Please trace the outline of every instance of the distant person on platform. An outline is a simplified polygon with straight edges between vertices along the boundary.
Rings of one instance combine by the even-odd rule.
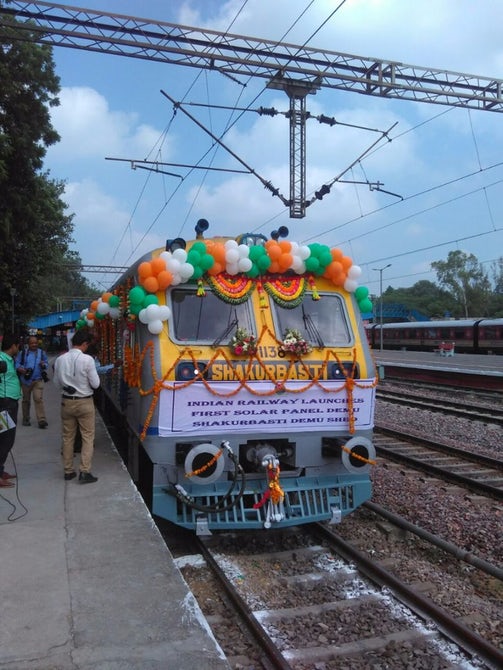
[[[31,398],[33,398],[37,420],[39,428],[44,429],[48,426],[46,418],[43,396],[44,386],[49,379],[47,373],[48,361],[47,356],[45,351],[39,347],[37,336],[29,336],[26,347],[19,351],[15,362],[16,368],[20,378],[23,398],[22,401],[22,422],[23,426],[31,426],[30,414]]]
[[[74,457],[74,443],[78,428],[82,437],[82,448],[80,456],[80,465],[79,482],[84,484],[97,482],[97,478],[91,474],[92,461],[94,449],[95,423],[95,409],[92,392],[100,386],[100,380],[96,368],[94,358],[86,353],[93,338],[87,330],[79,329],[73,336],[71,350],[59,356],[55,361],[53,382],[62,392],[61,416],[62,424],[62,450],[64,473],[64,479],[68,481],[76,477],[73,463]]]
[[[15,366],[15,358],[19,350],[18,338],[10,334],[3,335],[0,356],[0,411],[6,410],[15,426],[0,433],[0,487],[4,488],[13,487],[12,481],[16,476],[5,471],[4,466],[9,453],[13,446],[15,441],[18,407],[18,403],[22,396],[20,381]]]

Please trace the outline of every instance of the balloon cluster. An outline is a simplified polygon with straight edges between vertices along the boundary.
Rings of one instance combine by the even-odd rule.
[[[85,326],[92,327],[96,319],[100,320],[105,318],[107,315],[114,319],[120,318],[120,297],[110,292],[104,292],[100,298],[91,302],[90,307],[82,310],[76,323],[76,328],[79,329]]]
[[[178,249],[172,252],[165,251],[151,261],[141,263],[138,268],[139,284],[149,293],[165,290],[168,286],[198,280],[205,274],[212,276],[225,272],[230,275],[244,274],[252,279],[264,274],[281,274],[291,270],[299,275],[307,273],[327,278],[337,286],[343,287],[349,292],[354,292],[358,284],[357,280],[361,274],[361,268],[353,264],[352,260],[339,249],[316,243],[301,245],[293,241],[270,239],[263,245],[252,245],[240,244],[235,240],[228,240],[224,243],[210,240],[197,240],[187,253],[184,249]]]
[[[151,334],[159,334],[163,328],[163,322],[167,320],[171,315],[171,311],[169,307],[165,305],[159,305],[157,295],[148,292],[141,286],[135,286],[129,292],[128,296],[130,305],[129,310],[130,314],[137,316],[142,323],[146,324],[148,329]]]
[[[355,291],[355,297],[357,301],[359,308],[362,313],[368,313],[373,311],[373,305],[369,297],[369,292],[368,288],[363,286],[358,286]]]

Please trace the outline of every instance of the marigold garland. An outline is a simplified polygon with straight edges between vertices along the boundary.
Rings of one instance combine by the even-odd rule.
[[[221,456],[224,450],[220,449],[206,464],[199,468],[189,473],[185,473],[185,477],[189,478],[194,476],[198,476],[200,474],[204,472],[217,462],[217,461]]]
[[[254,280],[243,275],[230,275],[223,273],[217,275],[208,277],[208,281],[214,290],[216,295],[226,302],[233,304],[240,304],[246,301],[254,288]]]
[[[258,397],[266,397],[285,392],[300,394],[316,386],[326,393],[338,393],[346,391],[348,398],[349,430],[350,434],[355,433],[355,421],[353,399],[353,388],[374,388],[378,382],[377,376],[373,382],[363,384],[358,382],[347,372],[336,352],[326,352],[318,373],[313,375],[307,366],[302,360],[290,361],[283,380],[279,380],[272,376],[258,352],[255,359],[250,357],[242,378],[235,374],[236,387],[233,391],[223,392],[216,389],[205,378],[204,372],[211,367],[214,362],[223,358],[230,369],[234,369],[233,362],[228,356],[224,348],[218,348],[208,362],[201,375],[185,382],[167,382],[166,380],[179,362],[188,357],[196,367],[198,361],[192,349],[188,346],[179,352],[178,356],[166,372],[162,379],[157,378],[154,360],[154,344],[151,339],[146,344],[141,353],[136,355],[134,368],[139,371],[146,356],[149,352],[152,378],[155,384],[149,389],[142,389],[139,377],[137,385],[141,396],[153,395],[152,401],[144,423],[141,439],[145,438],[158,401],[161,390],[175,390],[189,387],[195,383],[202,383],[208,392],[218,398],[229,398],[235,396],[243,389]],[[335,359],[343,372],[345,379],[344,384],[337,388],[328,388],[323,385],[323,375],[326,370],[331,359]],[[269,381],[274,387],[268,391],[260,391],[249,383],[251,368],[258,363],[264,369],[264,381]],[[300,365],[304,370],[309,381],[300,387],[288,388],[287,383],[290,371],[295,365]],[[257,342],[259,348],[261,339],[268,333],[280,344],[268,327],[264,326]],[[352,375],[354,375],[356,360],[356,349],[353,349],[353,360]]]
[[[268,277],[264,284],[264,288],[267,292],[279,306],[286,308],[294,308],[302,302],[306,288],[306,278],[300,277]]]

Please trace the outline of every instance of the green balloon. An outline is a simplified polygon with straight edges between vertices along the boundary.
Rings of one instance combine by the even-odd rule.
[[[373,305],[370,299],[366,298],[358,302],[359,307],[361,312],[365,313],[372,312],[373,308]]]
[[[207,251],[206,246],[204,242],[196,241],[192,246],[188,254],[189,255],[194,251],[200,255],[204,255]]]
[[[98,312],[95,313],[95,318],[99,320],[100,320],[104,319],[106,315]]]
[[[263,272],[267,270],[270,266],[272,261],[271,260],[266,254],[263,254],[257,261],[257,265],[260,271]]]
[[[306,268],[307,271],[315,273],[319,271],[320,265],[318,258],[311,256],[305,260],[305,264]]]
[[[363,286],[360,286],[356,288],[355,292],[355,296],[358,302],[368,297],[369,293],[369,291],[367,287]]]
[[[208,270],[209,269],[213,266],[215,261],[213,257],[209,254],[204,254],[201,259],[200,264],[200,266],[203,271],[203,272]]]
[[[140,305],[145,297],[146,293],[143,287],[139,286],[136,286],[130,290],[129,295],[129,299],[132,304]]]
[[[120,303],[120,299],[119,296],[115,295],[112,295],[109,300],[109,303],[110,307],[119,307]]]
[[[137,316],[139,313],[143,308],[141,304],[135,304],[131,303],[129,310],[129,313]]]
[[[159,302],[157,296],[154,294],[146,294],[144,298],[140,307],[140,309],[152,304],[158,304]]]
[[[79,319],[76,323],[76,329],[79,329],[87,325],[86,321]]]
[[[255,278],[259,276],[260,272],[258,266],[255,264],[253,264],[251,269],[247,272],[245,273],[246,275],[247,276],[251,278]]]

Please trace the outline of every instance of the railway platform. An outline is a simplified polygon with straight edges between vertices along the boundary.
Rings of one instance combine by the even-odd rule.
[[[81,485],[77,479],[64,481],[60,455],[59,393],[50,381],[46,386],[44,396],[49,427],[42,431],[33,419],[30,428],[18,424],[15,445],[6,463],[6,471],[17,474],[15,488],[0,488],[1,609],[0,644],[0,670],[191,670],[198,668],[226,670],[230,667],[138,492],[114,447],[101,418],[97,415],[96,445],[92,473],[99,478],[96,483]]]
[[[497,355],[480,355],[460,353],[456,353],[452,356],[440,356],[434,352],[422,352],[402,350],[383,350],[373,349],[373,355],[382,379],[389,375],[404,378],[410,376],[417,379],[421,378],[427,381],[433,381],[442,378],[444,382],[450,380],[453,386],[458,384],[462,385],[468,383],[476,388],[503,392],[503,356]],[[409,371],[414,371],[413,376]]]

